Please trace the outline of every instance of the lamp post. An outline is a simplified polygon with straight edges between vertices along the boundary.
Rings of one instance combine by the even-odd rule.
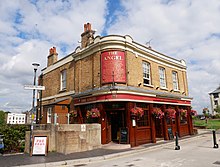
[[[112,71],[112,88],[111,86],[110,90],[112,94],[112,98],[113,96],[115,98],[117,94],[118,89],[115,87],[114,73],[114,71]]]
[[[33,89],[33,99],[32,103],[31,118],[31,122],[30,137],[30,147],[29,152],[31,156],[32,147],[32,143],[33,131],[33,127],[34,113],[36,113],[35,100],[35,89]],[[34,81],[33,85],[36,86],[36,76],[37,68],[41,65],[37,63],[34,63],[32,64],[34,68]]]

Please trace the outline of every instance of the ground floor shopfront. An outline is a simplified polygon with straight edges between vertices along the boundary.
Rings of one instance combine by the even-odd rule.
[[[117,97],[111,98],[110,95],[105,95],[82,98],[75,98],[74,101],[75,109],[77,114],[76,116],[79,123],[101,123],[101,140],[102,144],[106,144],[112,141],[119,143],[130,144],[132,147],[148,143],[156,143],[156,141],[161,139],[168,140],[172,140],[176,133],[177,132],[180,137],[193,134],[193,129],[190,102],[191,101],[176,99],[177,100],[166,98],[144,97],[140,96],[124,94],[118,94]],[[135,109],[140,110],[141,114],[137,113],[134,113]]]

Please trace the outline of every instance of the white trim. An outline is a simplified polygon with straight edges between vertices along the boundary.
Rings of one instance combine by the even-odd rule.
[[[103,51],[109,49],[120,49],[128,51],[134,53],[134,56],[140,56],[147,59],[155,62],[159,64],[164,65],[168,67],[182,71],[186,71],[186,65],[184,60],[178,60],[159,53],[142,45],[135,42],[133,40],[130,36],[126,35],[127,36],[111,35],[109,36],[101,37],[97,36],[94,41],[94,43],[85,48],[81,49],[78,47],[76,48],[76,52],[74,52],[65,57],[54,64],[42,70],[42,74],[45,74],[61,66],[74,60],[76,61],[88,56],[89,56],[94,53],[99,51]],[[143,54],[144,51],[147,54]],[[157,59],[159,58],[160,60]]]
[[[54,64],[49,66],[42,70],[42,73],[43,75],[52,71],[57,68],[58,68],[63,65],[68,63],[74,60],[71,54],[69,55],[63,59],[59,60],[58,62]]]
[[[181,99],[181,100],[186,101],[192,101],[192,99],[182,98]]]

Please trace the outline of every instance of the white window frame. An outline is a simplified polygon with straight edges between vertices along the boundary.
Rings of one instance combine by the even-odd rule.
[[[151,85],[151,76],[150,69],[151,71],[150,64],[150,63],[143,61],[142,63],[143,77],[143,85]],[[145,83],[145,81],[148,81],[148,83]]]
[[[172,71],[173,87],[173,90],[176,91],[180,90],[179,89],[178,80],[178,73],[176,71]]]
[[[47,110],[47,123],[50,124],[52,119],[52,107],[49,107]]]
[[[166,88],[164,89],[168,88],[166,86],[166,81],[165,68],[161,67],[159,67],[159,73],[160,87],[162,88]]]
[[[61,75],[60,79],[61,77],[60,90],[65,90],[66,89],[67,79],[67,72],[68,71],[65,70],[61,71]]]

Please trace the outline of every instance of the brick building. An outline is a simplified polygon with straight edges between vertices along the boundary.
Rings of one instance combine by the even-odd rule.
[[[81,35],[81,46],[77,47],[74,52],[59,60],[55,47],[51,48],[49,52],[47,67],[42,70],[42,74],[39,78],[39,84],[45,86],[46,90],[42,92],[38,103],[40,123],[66,123],[70,120],[70,123],[91,123],[96,122],[101,124],[102,145],[113,141],[121,143],[128,143],[134,146],[146,143],[155,142],[159,138],[163,138],[166,140],[172,139],[172,135],[177,131],[180,137],[187,135],[193,134],[193,130],[191,112],[191,99],[188,95],[188,88],[186,70],[186,65],[184,61],[175,59],[160,53],[147,46],[137,43],[129,35],[123,36],[118,35],[100,36],[93,37],[95,32],[91,28],[91,24],[88,23],[84,25],[84,31]],[[70,113],[70,118],[65,114]]]

